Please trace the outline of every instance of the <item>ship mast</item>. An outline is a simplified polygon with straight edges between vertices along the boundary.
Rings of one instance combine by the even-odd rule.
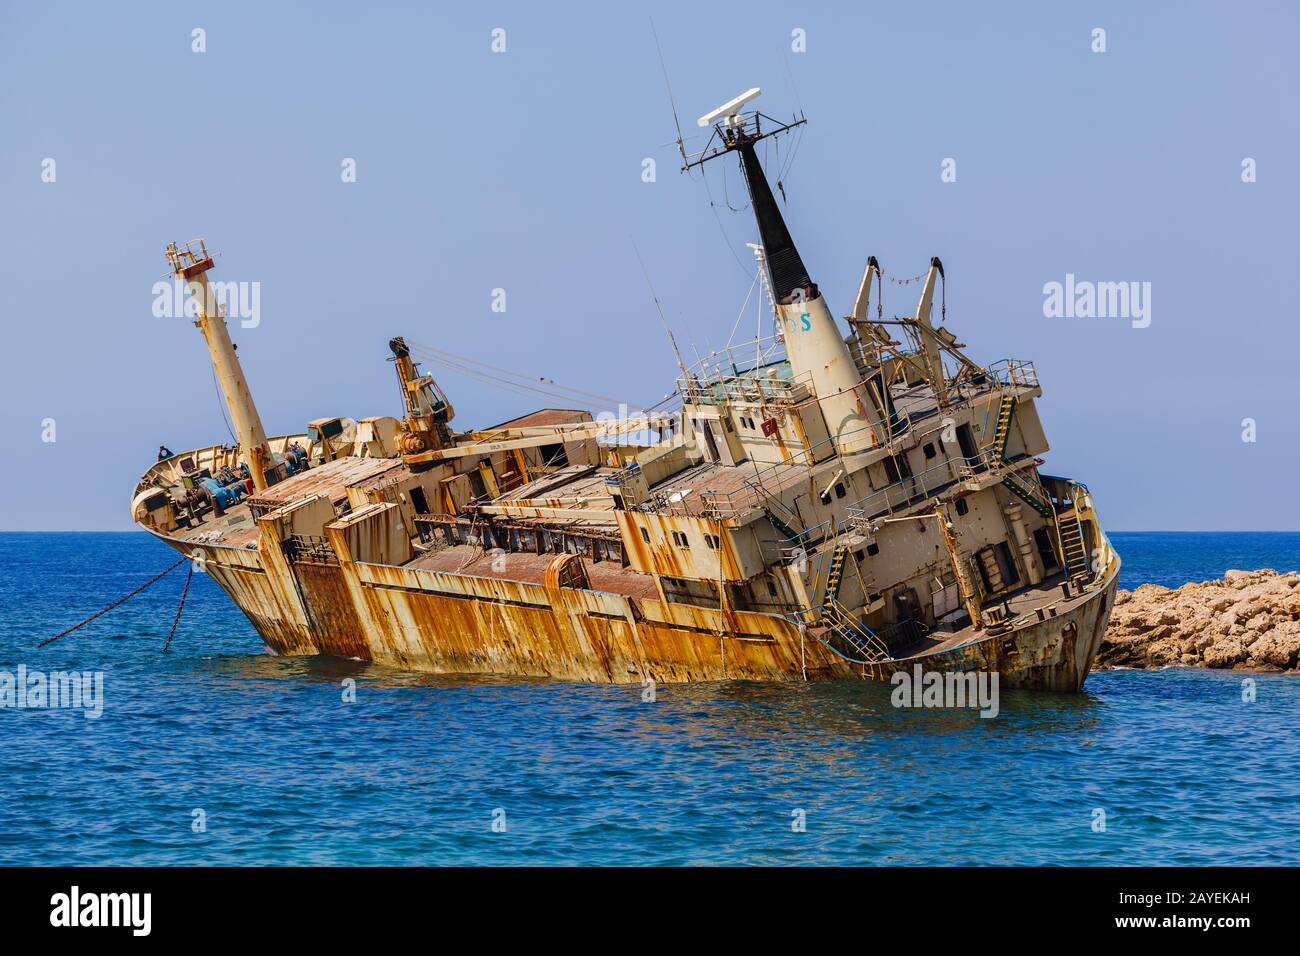
[[[756,87],[699,119],[700,127],[714,126],[714,133],[704,151],[695,158],[687,158],[683,169],[690,169],[727,153],[738,152],[762,244],[780,331],[795,378],[805,376],[811,381],[836,448],[842,456],[882,445],[888,436],[887,411],[873,402],[846,343],[817,286],[811,278],[784,221],[755,151],[757,142],[805,123],[804,117],[783,125],[758,112],[741,112],[761,92]]]
[[[268,487],[267,473],[274,467],[264,429],[228,331],[225,319],[211,292],[206,273],[215,265],[201,238],[179,247],[173,242],[166,247],[166,255],[175,277],[184,281],[196,308],[197,317],[194,323],[203,332],[217,380],[231,417],[243,460],[247,466],[255,488],[260,491]]]

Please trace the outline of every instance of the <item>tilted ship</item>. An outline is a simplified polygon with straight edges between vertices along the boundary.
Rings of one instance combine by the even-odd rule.
[[[301,434],[267,438],[207,277],[214,263],[202,241],[166,249],[171,269],[188,287],[238,442],[161,456],[136,487],[131,507],[134,521],[201,567],[240,607],[274,654],[335,654],[419,671],[601,682],[886,679],[898,671],[996,671],[1005,687],[1077,692],[1089,672],[1115,598],[1119,563],[1083,483],[1040,472],[1048,446],[1035,404],[1041,391],[1033,363],[1009,359],[981,366],[930,313],[944,266],[931,260],[915,315],[885,320],[880,310],[881,268],[870,258],[843,334],[797,250],[756,155],[757,142],[793,127],[744,108],[755,90],[700,121],[714,124],[709,145],[686,166],[734,154],[743,169],[761,241],[754,246],[776,333],[682,367],[679,413],[599,419],[588,412],[546,408],[494,427],[458,433],[451,403],[402,337],[388,342],[405,405],[398,416],[317,419]]]

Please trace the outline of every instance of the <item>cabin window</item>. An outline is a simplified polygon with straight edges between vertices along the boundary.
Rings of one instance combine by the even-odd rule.
[[[720,550],[720,539],[715,535],[706,532],[705,537],[706,546],[713,550]]]
[[[860,549],[855,552],[855,560],[860,563],[864,557],[864,551]]]
[[[566,449],[562,443],[540,446],[540,451],[544,467],[565,467],[569,465]]]
[[[958,499],[956,502],[956,510],[958,515],[966,515],[969,510],[969,505],[965,499]]]
[[[650,541],[650,535],[648,529],[644,527],[640,527],[639,530],[642,538],[644,542],[648,544]]]
[[[879,552],[879,545],[873,542],[867,545],[866,552],[868,555],[873,556],[877,555]]]
[[[926,443],[923,449],[925,460],[933,459],[937,454],[936,449],[933,443]]]
[[[837,482],[834,487],[835,497],[841,499],[846,497],[847,492],[843,482]]]
[[[683,549],[690,549],[690,544],[685,534],[675,530],[671,533],[674,544]]]

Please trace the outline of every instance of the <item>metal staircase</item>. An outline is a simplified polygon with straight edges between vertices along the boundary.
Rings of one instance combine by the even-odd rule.
[[[1002,484],[1010,490],[1042,517],[1053,518],[1054,512],[1051,504],[1040,492],[1035,484],[1025,479],[1015,472],[1010,472],[1003,479]]]
[[[998,417],[992,441],[992,451],[994,459],[999,461],[1004,460],[1010,432],[1010,426],[1018,400],[1016,396],[1008,392],[1003,392],[1000,403]]]
[[[784,536],[789,539],[795,540],[801,537],[800,533],[795,531],[792,527],[781,518],[769,504],[765,503],[763,506],[763,510],[775,528]]]
[[[846,544],[840,544],[833,550],[823,596],[823,607],[834,604],[837,600],[845,561],[850,549]]]
[[[1057,524],[1067,575],[1071,580],[1088,577],[1090,573],[1089,563],[1081,526],[1075,510],[1057,513]]]
[[[881,663],[892,659],[887,646],[871,629],[862,624],[842,605],[833,600],[815,610],[818,614],[818,624],[808,630],[820,643],[839,656],[854,663],[863,664]]]

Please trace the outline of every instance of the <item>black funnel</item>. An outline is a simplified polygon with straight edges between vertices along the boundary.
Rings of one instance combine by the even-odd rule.
[[[754,141],[748,141],[738,146],[742,165],[773,285],[774,296],[778,302],[787,302],[795,289],[806,289],[810,298],[816,296],[816,288],[811,280],[788,230],[754,149]]]

